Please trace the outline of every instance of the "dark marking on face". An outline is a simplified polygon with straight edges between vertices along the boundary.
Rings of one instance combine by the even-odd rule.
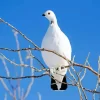
[[[51,24],[55,23],[53,22],[55,21],[51,21]]]

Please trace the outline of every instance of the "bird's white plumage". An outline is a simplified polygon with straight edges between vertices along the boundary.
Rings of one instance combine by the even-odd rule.
[[[49,12],[51,13],[50,20],[48,15],[47,18],[47,20],[48,18],[50,22],[51,21],[53,20],[53,23],[50,24],[48,29],[42,41],[42,46],[40,47],[50,50],[52,50],[65,57],[70,60],[71,60],[71,46],[69,40],[66,35],[62,32],[57,23],[57,20],[55,15],[52,11],[48,10],[50,11],[46,11],[45,15],[46,14]],[[42,56],[44,60],[44,61],[49,68],[51,69],[51,73],[54,77],[57,80],[61,82],[62,82],[63,76],[64,75],[66,74],[67,70],[66,68],[62,69],[60,68],[63,66],[68,66],[68,62],[62,58],[58,56],[57,55],[50,52],[44,51],[42,51]],[[61,84],[57,82],[58,87],[60,90]],[[57,70],[55,69],[58,68]],[[52,18],[53,17],[55,18]]]

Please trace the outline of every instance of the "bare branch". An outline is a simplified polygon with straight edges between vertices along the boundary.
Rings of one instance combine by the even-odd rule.
[[[44,69],[40,70],[32,66],[30,66],[26,64],[18,64],[15,62],[9,59],[4,55],[1,53],[0,54],[2,57],[3,58],[5,59],[12,64],[16,66],[18,66],[26,68],[27,67],[33,69],[37,72],[39,72],[43,70],[47,70],[48,69]]]
[[[83,75],[80,79],[81,82],[84,78],[86,74],[86,67],[84,70],[84,71]],[[88,53],[88,55],[84,64],[85,67],[86,65],[87,64],[90,54],[91,53]],[[90,65],[89,64],[89,66],[90,66]]]
[[[16,31],[12,31],[14,32],[14,36],[16,41],[17,49],[20,49],[19,41],[18,40],[18,36],[16,35],[18,35]],[[18,54],[21,65],[24,65],[24,63],[22,59],[21,52],[19,50]],[[21,67],[21,76],[23,76],[24,69],[25,68]]]
[[[13,96],[13,95],[9,89],[6,84],[2,78],[0,78],[0,80],[2,84],[5,89],[9,94],[12,98]]]
[[[27,50],[32,50],[45,51],[51,52],[59,56],[60,57],[61,57],[67,61],[71,63],[73,63],[71,61],[59,54],[51,50],[49,50],[42,48],[25,48],[18,50],[11,49],[5,48],[0,48],[2,50],[6,50],[15,52]],[[93,68],[89,66],[85,66],[81,64],[79,64],[74,62],[73,65],[73,66],[77,66],[82,68],[86,68],[92,72],[96,75],[98,76],[98,72],[96,72],[96,71],[92,69]],[[69,67],[67,66],[66,66],[67,68]],[[100,74],[99,75],[100,77]]]
[[[31,50],[27,50],[28,56],[25,58],[33,58],[39,62],[39,63],[43,68],[42,69],[46,68],[45,67],[42,63],[37,57],[33,56]]]
[[[19,41],[18,41],[18,36],[17,36],[18,35],[18,32],[17,31],[13,30],[14,36],[16,41],[17,49],[20,49]],[[18,52],[19,60],[20,61],[21,65],[24,65],[24,63],[22,59],[21,52],[20,51]],[[20,99],[20,80],[18,80],[17,85],[18,86],[18,97]],[[23,76],[23,73],[24,73],[24,68],[23,67],[21,67],[21,76]],[[15,90],[14,90],[15,91]],[[15,93],[15,92],[14,93]]]
[[[32,78],[30,83],[29,84],[25,93],[23,97],[25,99],[29,94],[31,90],[34,80],[34,78]],[[30,61],[30,66],[33,66],[33,58],[31,56]],[[31,70],[31,74],[33,77],[34,73],[34,70],[32,68]],[[31,54],[31,51],[30,52]],[[30,55],[30,54],[29,53],[29,55]]]
[[[80,100],[83,100],[82,92],[83,93],[85,100],[87,100],[87,97],[84,90],[79,76],[78,71],[77,73],[73,66],[71,66],[72,69],[74,73],[77,77],[78,78],[77,85],[79,92],[80,96]],[[75,57],[74,55],[72,62],[73,63],[75,59]]]
[[[47,75],[49,74],[41,74],[43,75],[34,76],[36,75],[31,76],[27,76],[17,77],[10,77],[0,76],[1,79],[6,79],[15,80],[19,79],[32,78],[37,78],[42,77]]]
[[[22,35],[24,39],[25,39],[31,43],[37,48],[39,47],[31,40],[27,37],[20,31],[10,24],[4,20],[0,18],[0,21],[7,25],[17,32],[21,34],[19,35]]]
[[[9,94],[11,97],[12,95],[14,99],[14,97],[10,90],[6,84],[3,79],[1,79],[1,84],[2,82],[4,89],[5,87],[6,92],[7,90]],[[6,64],[5,59],[1,57],[2,62],[5,68],[6,73],[8,77],[10,77],[10,73]],[[10,80],[8,80],[9,83],[11,87],[13,87]]]
[[[5,100],[7,100],[7,94],[5,94],[4,99]]]
[[[41,94],[39,92],[37,93],[38,95],[39,100],[42,100]]]

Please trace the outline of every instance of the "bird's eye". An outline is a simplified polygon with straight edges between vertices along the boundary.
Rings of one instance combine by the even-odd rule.
[[[48,15],[50,15],[50,12],[48,12]]]

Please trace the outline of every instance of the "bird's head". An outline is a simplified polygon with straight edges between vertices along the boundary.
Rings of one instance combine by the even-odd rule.
[[[53,23],[57,23],[57,20],[55,15],[53,11],[49,10],[46,11],[46,12],[41,15],[44,16],[49,20],[51,24]]]

